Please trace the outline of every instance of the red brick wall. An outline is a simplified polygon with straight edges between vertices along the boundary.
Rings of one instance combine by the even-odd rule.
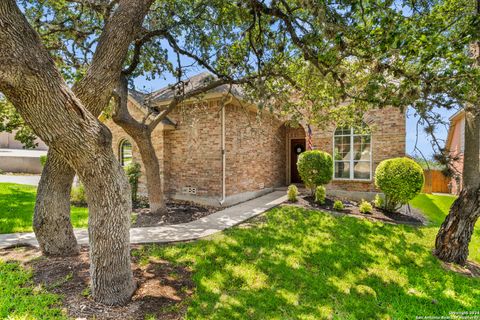
[[[222,189],[221,122],[221,110],[219,101],[209,101],[199,104],[182,106],[173,111],[168,117],[177,124],[175,130],[163,131],[158,127],[153,134],[153,140],[164,177],[164,186],[167,194],[182,193],[182,188],[188,186],[196,188],[198,197],[221,197]],[[226,186],[227,196],[260,189],[285,185],[290,164],[287,158],[287,140],[293,137],[304,137],[304,131],[302,127],[294,129],[285,127],[282,123],[267,112],[260,114],[240,104],[226,106]],[[373,172],[371,181],[334,181],[328,186],[332,189],[356,191],[374,191],[373,174],[379,162],[387,158],[405,156],[405,115],[396,109],[371,110],[364,118],[365,122],[370,125],[372,132],[372,144]],[[312,127],[314,147],[332,153],[334,126],[322,130]],[[125,132],[111,121],[106,121],[107,126],[112,130],[114,150],[118,156],[119,144],[122,139],[128,138],[133,146],[133,156],[136,161],[140,161],[138,149],[132,139],[127,136]],[[137,117],[143,116],[140,110],[130,104],[131,112]],[[140,192],[145,192],[145,180],[142,174]]]
[[[173,111],[168,117],[177,124],[175,130],[165,132],[165,180],[168,194],[181,193],[183,187],[190,186],[197,189],[197,196],[221,196],[222,168],[221,145],[221,124],[220,109],[217,102],[207,102],[200,104],[183,106]]]
[[[259,113],[241,105],[231,105],[226,110],[226,175],[227,196],[239,193],[286,185],[285,178],[286,140],[285,136],[286,132],[285,126],[268,112]]]

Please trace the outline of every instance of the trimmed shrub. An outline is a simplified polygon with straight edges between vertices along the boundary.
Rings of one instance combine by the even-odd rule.
[[[424,177],[423,170],[420,165],[411,159],[404,157],[402,158],[395,158],[382,161],[378,166],[375,173],[375,184],[385,195],[384,209],[393,212],[395,211],[408,202],[421,192],[424,182]]]
[[[131,186],[132,197],[132,201],[137,204],[138,198],[138,182],[141,175],[141,167],[139,163],[133,162],[128,165],[124,167],[125,172],[128,178],[128,180]]]
[[[43,168],[45,166],[47,159],[47,155],[41,155],[40,158],[40,162]]]
[[[78,206],[86,206],[87,204],[87,200],[84,187],[82,183],[77,186],[73,186],[71,190],[70,199],[71,203]]]
[[[337,200],[334,202],[333,209],[337,211],[341,211],[344,210],[344,205],[342,201],[338,200]]]
[[[379,195],[381,194],[376,194],[374,201],[374,203],[375,207],[379,208],[383,208],[384,206],[384,200],[382,196]]]
[[[315,202],[316,202],[320,204],[324,204],[325,202],[326,194],[326,190],[324,186],[320,185],[321,186],[317,186],[315,190]]]
[[[363,200],[362,200],[359,206],[359,209],[360,213],[367,214],[368,214],[372,213],[373,209],[373,207],[371,203],[367,201]]]
[[[299,155],[297,163],[297,167],[300,177],[304,183],[307,188],[311,189],[312,193],[315,189],[318,186],[327,184],[331,181],[333,173],[333,161],[331,155],[325,152],[317,150],[312,150],[303,152]]]
[[[287,194],[288,201],[292,202],[296,202],[298,201],[297,196],[298,198],[298,190],[297,186],[296,186],[292,184],[288,187]]]

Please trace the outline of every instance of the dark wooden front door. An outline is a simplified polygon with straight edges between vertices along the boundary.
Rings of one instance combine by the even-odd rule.
[[[291,142],[291,160],[290,164],[291,168],[291,183],[300,183],[302,182],[298,173],[297,166],[298,165],[296,165],[299,154],[305,151],[305,139],[292,139]]]

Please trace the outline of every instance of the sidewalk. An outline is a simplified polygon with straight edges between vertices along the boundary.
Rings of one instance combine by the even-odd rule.
[[[0,175],[0,183],[12,183],[37,186],[40,180],[41,175],[18,175],[11,174],[7,175]]]
[[[266,211],[278,205],[286,200],[285,192],[280,191],[276,191],[268,194],[214,213],[198,220],[182,224],[140,228],[134,228],[130,229],[130,241],[132,244],[151,243],[167,243],[171,242],[193,240],[205,237],[221,231],[241,223]],[[17,233],[15,234],[0,234],[0,249],[15,245],[28,244],[28,245],[39,246],[33,233]],[[86,229],[76,229],[75,234],[79,244],[88,244],[88,233]]]

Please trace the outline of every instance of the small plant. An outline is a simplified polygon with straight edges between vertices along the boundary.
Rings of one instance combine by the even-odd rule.
[[[131,220],[130,218],[131,225],[137,224],[136,223],[138,219],[138,214],[134,213],[131,214]]]
[[[297,186],[296,186],[292,184],[288,187],[287,194],[288,201],[292,202],[296,202],[298,201],[297,196],[298,198],[298,190]]]
[[[316,202],[320,204],[324,204],[325,202],[326,194],[326,190],[324,186],[320,185],[321,186],[317,186],[315,190],[315,202]]]
[[[374,203],[375,207],[380,209],[383,208],[384,208],[384,200],[382,196],[379,195],[381,194],[376,194],[374,201]]]
[[[331,181],[333,173],[333,161],[331,155],[325,152],[317,150],[312,150],[310,151],[306,151],[300,154],[297,163],[297,167],[300,177],[304,183],[306,187],[311,190],[313,195],[317,186],[322,185],[326,185]]]
[[[361,204],[360,202],[359,209],[360,213],[367,214],[368,214],[372,213],[373,209],[373,207],[371,203],[362,199]]]
[[[83,289],[81,293],[82,296],[85,297],[89,297],[91,295],[91,291],[90,287],[87,287]]]
[[[137,195],[138,191],[138,182],[141,175],[141,168],[140,164],[136,162],[132,162],[124,168],[126,174],[128,178],[129,182],[131,186],[132,198],[133,203],[137,203],[138,199]]]
[[[344,205],[342,201],[338,200],[337,199],[334,203],[333,208],[334,210],[339,211],[343,211],[344,209]]]
[[[87,200],[84,187],[83,184],[80,184],[77,186],[72,187],[70,196],[70,200],[72,204],[79,206],[86,206],[87,204]]]
[[[385,199],[383,208],[388,211],[394,212],[403,205],[406,204],[422,191],[424,181],[424,177],[423,170],[419,164],[409,158],[403,157],[405,158],[395,158],[382,161],[378,166],[375,173],[375,184],[385,195]]]
[[[40,162],[43,168],[45,166],[47,159],[47,155],[41,155],[40,158]]]
[[[0,169],[0,174],[4,174],[4,170]]]

